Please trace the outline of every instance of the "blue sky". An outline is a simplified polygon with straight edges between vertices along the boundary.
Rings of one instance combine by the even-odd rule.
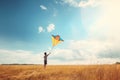
[[[114,16],[118,19],[116,20],[119,21],[119,15],[115,13],[119,13],[118,9],[119,5],[116,7],[113,5],[120,1],[116,1],[110,0],[112,1],[94,0],[1,0],[0,3],[0,52],[1,56],[0,63],[9,63],[8,60],[11,63],[42,63],[42,59],[38,59],[44,54],[41,54],[45,51],[49,51],[52,46],[51,37],[52,34],[59,35],[64,39],[63,43],[56,46],[53,52],[54,54],[49,57],[50,59],[50,63],[53,64],[59,63],[60,64],[74,64],[78,63],[82,64],[86,62],[87,63],[97,63],[93,60],[97,60],[102,63],[104,59],[105,61],[106,59],[106,63],[111,62],[111,63],[120,59],[118,58],[111,59],[111,55],[119,55],[118,53],[114,54],[114,52],[115,51],[119,52],[118,49],[120,47],[116,47],[118,43],[113,43],[115,42],[119,42],[119,40],[118,36],[116,37],[112,37],[115,36],[119,33],[118,28],[119,27],[113,28],[114,24],[115,26],[119,26],[119,22],[118,22],[114,22]],[[111,50],[113,52],[109,52],[110,48],[115,48],[115,50]],[[4,60],[5,56],[10,58],[6,60],[5,62]],[[19,57],[19,54],[21,58],[18,60],[15,56]],[[113,10],[113,14],[109,9],[109,8]],[[116,32],[112,31],[113,29],[117,30]],[[64,59],[67,62],[63,63]],[[104,53],[106,50],[108,54]],[[71,58],[66,59],[67,56]],[[8,53],[12,54],[11,55],[10,57]],[[34,58],[38,58],[35,60],[34,62]],[[108,13],[112,13],[108,15],[107,16]],[[109,20],[112,18],[113,20]],[[113,3],[114,1],[114,4],[110,4]],[[116,41],[113,40],[118,40]],[[61,53],[66,53],[64,54]],[[27,55],[28,57],[25,56]]]
[[[25,0],[27,1],[20,0],[18,1],[14,0],[10,1],[6,0],[2,0],[0,4],[1,9],[0,20],[1,24],[0,25],[0,34],[2,39],[0,39],[9,43],[4,45],[4,48],[15,49],[20,49],[18,48],[30,50],[35,50],[40,48],[43,49],[47,48],[51,46],[51,34],[58,34],[62,36],[65,40],[72,39],[78,39],[85,38],[86,34],[84,27],[82,26],[80,14],[80,9],[78,8],[70,7],[70,6],[58,3],[57,3],[53,0],[54,1],[44,0]],[[55,30],[51,32],[38,33],[38,27],[41,26],[46,29],[49,24],[54,24],[55,26]],[[46,7],[46,10],[43,10],[40,6],[42,5]],[[75,33],[75,31],[72,31],[74,26],[75,30],[78,30],[78,33]],[[77,37],[74,37],[78,35],[81,35]],[[21,45],[18,45],[19,41]],[[1,49],[3,46],[3,45],[1,45]]]

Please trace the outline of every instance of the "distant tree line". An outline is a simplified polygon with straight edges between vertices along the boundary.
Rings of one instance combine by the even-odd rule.
[[[11,64],[0,64],[1,65],[42,65],[40,64],[22,64],[15,63]]]
[[[116,62],[116,64],[120,64],[120,62]]]

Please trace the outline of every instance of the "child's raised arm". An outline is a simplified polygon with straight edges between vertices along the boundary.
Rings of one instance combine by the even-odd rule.
[[[51,52],[50,52],[47,56],[51,54]]]

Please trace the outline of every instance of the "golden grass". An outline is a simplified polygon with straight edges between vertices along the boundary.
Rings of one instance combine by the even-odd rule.
[[[47,69],[44,69],[43,66],[39,65],[1,65],[0,68],[0,80],[120,80],[120,65],[80,65],[76,66],[70,65],[62,66],[64,65],[51,66],[47,66]]]

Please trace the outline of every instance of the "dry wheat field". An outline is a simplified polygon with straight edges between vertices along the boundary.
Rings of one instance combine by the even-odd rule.
[[[120,80],[120,65],[57,65],[55,66],[56,65],[47,66],[47,67],[45,70],[42,65],[0,65],[0,80]]]

